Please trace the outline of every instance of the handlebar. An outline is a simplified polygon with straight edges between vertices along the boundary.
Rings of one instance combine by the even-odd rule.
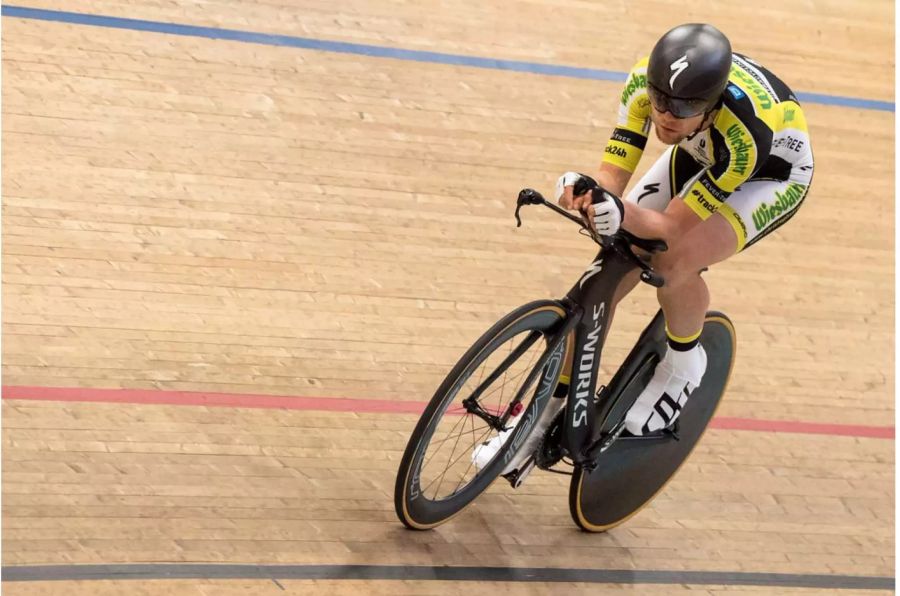
[[[657,273],[645,262],[634,253],[630,246],[635,246],[650,253],[663,252],[667,250],[667,244],[662,240],[651,240],[640,238],[622,229],[611,236],[603,236],[598,234],[589,226],[585,220],[546,200],[537,190],[526,188],[521,190],[518,196],[515,214],[517,222],[517,227],[521,227],[520,209],[526,205],[542,205],[547,207],[566,218],[578,224],[598,244],[603,248],[617,250],[641,269],[640,280],[658,288],[663,287],[665,281],[663,277]]]

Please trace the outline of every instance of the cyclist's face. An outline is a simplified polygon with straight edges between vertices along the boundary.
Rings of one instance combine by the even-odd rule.
[[[656,133],[661,142],[671,145],[676,144],[694,132],[700,125],[704,118],[703,113],[687,118],[675,118],[670,112],[660,112],[654,105],[651,110],[651,121],[653,122]]]

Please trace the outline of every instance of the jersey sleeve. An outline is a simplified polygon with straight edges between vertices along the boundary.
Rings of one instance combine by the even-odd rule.
[[[767,158],[771,149],[772,139],[772,131],[764,123],[753,120],[748,124],[736,116],[727,106],[723,106],[712,128],[711,135],[716,159],[714,165],[705,171],[684,193],[684,202],[704,221],[718,210],[736,188],[749,179],[757,171]]]
[[[602,162],[611,164],[633,173],[641,157],[647,141],[650,124],[650,103],[647,91],[647,72],[648,57],[637,62],[630,72],[621,95],[616,126],[605,148]]]

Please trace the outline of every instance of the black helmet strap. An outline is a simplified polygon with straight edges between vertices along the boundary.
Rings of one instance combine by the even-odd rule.
[[[695,130],[687,137],[687,140],[691,140],[695,135],[702,131],[705,124],[711,113],[712,113],[720,108],[723,102],[723,98],[721,96],[708,110],[704,111],[704,115],[702,119]]]

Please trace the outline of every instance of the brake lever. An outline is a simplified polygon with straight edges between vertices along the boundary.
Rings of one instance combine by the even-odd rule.
[[[532,204],[539,204],[546,203],[546,201],[538,191],[528,188],[520,190],[517,200],[517,206],[515,212],[515,216],[517,223],[517,227],[521,227],[522,223],[519,213],[522,206]]]
[[[547,207],[566,218],[578,224],[582,227],[590,231],[590,228],[581,217],[571,214],[566,210],[546,200],[537,190],[526,188],[520,191],[517,201],[517,206],[515,214],[517,221],[517,227],[521,227],[521,220],[519,216],[519,211],[523,205],[542,205]]]
[[[632,244],[650,252],[659,252],[666,251],[668,247],[663,240],[648,240],[637,237],[622,229],[613,236],[603,236],[594,231],[587,221],[585,214],[581,212],[582,217],[577,216],[558,206],[547,201],[537,190],[526,188],[521,190],[518,196],[515,214],[517,222],[517,227],[521,227],[521,219],[519,213],[522,206],[531,204],[538,205],[543,205],[578,224],[588,234],[591,239],[605,249],[617,242],[621,243],[621,252],[641,269],[640,279],[653,287],[660,288],[664,286],[665,281],[663,277],[654,271],[631,250],[630,245]]]

